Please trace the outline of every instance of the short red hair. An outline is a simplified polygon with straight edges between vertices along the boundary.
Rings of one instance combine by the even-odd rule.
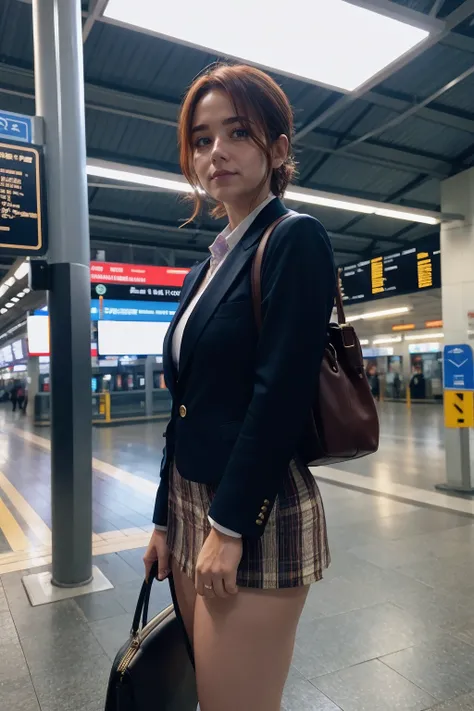
[[[296,171],[291,145],[294,128],[292,108],[286,95],[276,82],[266,73],[254,67],[243,65],[213,64],[193,82],[184,99],[180,112],[178,129],[180,152],[180,162],[182,173],[195,189],[194,198],[194,211],[188,223],[196,218],[202,208],[202,198],[198,190],[199,185],[193,164],[193,151],[192,130],[195,111],[200,100],[212,90],[220,90],[228,95],[238,115],[248,117],[249,121],[245,126],[252,138],[266,156],[268,165],[268,176],[271,172],[270,190],[281,198]],[[271,169],[272,158],[271,145],[282,134],[286,135],[290,145],[287,158],[279,169]],[[216,218],[225,216],[224,205],[218,204],[211,213]]]

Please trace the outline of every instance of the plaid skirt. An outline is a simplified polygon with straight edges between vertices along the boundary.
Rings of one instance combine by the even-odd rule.
[[[289,469],[261,539],[243,539],[243,556],[238,570],[237,583],[240,587],[263,589],[289,588],[309,585],[321,579],[323,572],[330,564],[330,558],[324,509],[320,493],[316,481],[307,467],[292,460]],[[171,554],[182,571],[194,580],[197,559],[204,542],[210,531],[208,513],[214,494],[213,488],[208,485],[185,480],[173,466],[170,480],[168,518],[168,544]]]

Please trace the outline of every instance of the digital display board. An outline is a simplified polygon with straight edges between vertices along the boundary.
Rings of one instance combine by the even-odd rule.
[[[435,237],[418,241],[410,248],[394,251],[366,260],[341,267],[340,275],[343,299],[346,304],[350,304],[373,300],[397,295],[417,292],[441,287],[441,274],[439,237]]]
[[[119,356],[129,354],[133,348],[133,354],[137,356],[162,355],[164,339],[169,326],[169,322],[121,321],[102,320],[98,322],[98,351],[100,356]]]
[[[28,255],[43,255],[47,250],[47,239],[43,168],[43,155],[41,147],[8,142],[0,142],[0,251],[10,253]]]

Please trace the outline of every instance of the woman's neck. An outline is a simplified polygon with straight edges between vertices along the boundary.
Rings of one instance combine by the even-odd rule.
[[[228,217],[231,230],[233,230],[265,200],[266,200],[269,194],[270,190],[267,185],[259,194],[256,198],[252,198],[250,201],[246,200],[232,205],[228,204],[224,205]]]

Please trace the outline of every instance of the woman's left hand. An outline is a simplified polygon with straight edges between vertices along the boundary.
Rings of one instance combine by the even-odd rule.
[[[238,592],[236,580],[238,567],[242,558],[243,550],[242,539],[228,536],[212,528],[210,533],[202,548],[197,561],[195,586],[198,594],[207,598],[219,597],[225,598]]]

